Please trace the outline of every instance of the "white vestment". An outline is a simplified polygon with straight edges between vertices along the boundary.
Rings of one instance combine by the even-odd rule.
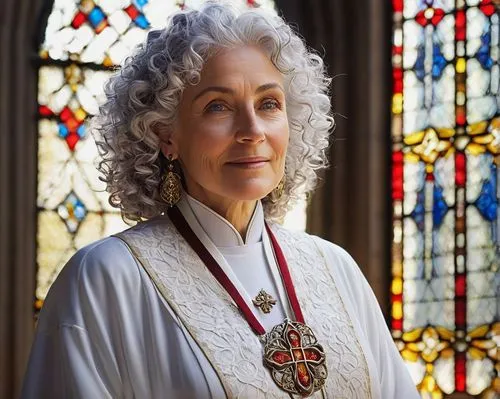
[[[178,232],[166,215],[143,223],[115,237],[106,238],[80,250],[65,267],[51,288],[41,313],[24,383],[22,398],[215,398],[235,397],[252,399],[290,397],[276,387],[262,361],[262,345],[231,299]],[[272,229],[286,257],[306,323],[314,330],[327,355],[328,377],[323,393],[315,393],[314,398],[379,399],[418,399],[419,395],[394,344],[374,295],[356,264],[345,251],[331,243],[304,233],[292,233],[272,224]],[[260,202],[252,216],[245,242],[229,223],[199,202],[185,196],[178,205],[190,226],[231,279],[267,331],[286,317],[293,318],[264,226],[263,210]],[[277,303],[269,314],[265,314],[250,302],[262,287],[276,299]]]

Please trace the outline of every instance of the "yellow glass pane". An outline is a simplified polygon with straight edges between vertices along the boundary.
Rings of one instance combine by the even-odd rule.
[[[399,262],[394,262],[392,266],[392,270],[393,276],[400,277],[402,276],[402,264]]]
[[[439,128],[435,130],[437,131],[440,138],[442,139],[446,139],[454,136],[456,130],[452,129],[443,128]]]
[[[451,348],[446,348],[440,352],[440,357],[446,359],[453,358],[455,354],[455,351]]]
[[[485,337],[489,330],[489,325],[482,325],[471,330],[467,335],[471,338],[476,338]]]
[[[479,144],[473,143],[469,143],[466,148],[468,153],[469,153],[473,155],[478,155],[484,153],[486,150],[485,146]]]
[[[71,234],[68,231],[65,224],[57,213],[53,211],[41,211],[38,215],[38,233],[37,237],[38,245],[37,262],[38,264],[36,297],[43,300],[62,267],[69,259],[73,253]]]
[[[397,277],[393,279],[392,284],[392,288],[391,290],[393,294],[398,295],[402,293],[403,285],[403,283],[402,278],[398,277]]]
[[[409,153],[405,153],[404,158],[405,162],[417,163],[420,162],[420,157],[417,155],[411,152],[407,152]]]
[[[403,107],[403,95],[400,93],[396,93],[398,94],[394,94],[392,104],[392,111],[394,114],[398,114],[402,113]]]
[[[401,351],[401,355],[406,361],[415,362],[417,361],[419,357],[417,353],[407,349],[403,349],[405,350]]]
[[[466,62],[464,58],[459,58],[457,61],[456,65],[456,69],[457,73],[464,73],[466,69]]]
[[[402,318],[403,310],[401,302],[394,302],[392,306],[392,317],[395,319],[400,319]]]
[[[414,145],[418,143],[422,142],[423,139],[425,135],[425,133],[424,131],[420,131],[406,136],[404,139],[404,143],[407,145]]]
[[[484,133],[488,125],[488,122],[484,121],[470,125],[467,129],[467,133],[470,135],[475,135]]]
[[[445,328],[440,326],[436,326],[436,329],[439,335],[442,339],[451,340],[454,336],[454,332],[449,330]]]
[[[486,353],[478,349],[473,347],[469,347],[468,352],[468,353],[472,359],[477,360],[481,360],[485,358],[486,357]]]
[[[418,328],[404,333],[402,339],[406,342],[413,342],[419,339],[420,339],[421,335],[423,331],[423,328]]]

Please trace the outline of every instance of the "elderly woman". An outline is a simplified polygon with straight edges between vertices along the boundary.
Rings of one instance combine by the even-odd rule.
[[[333,124],[327,92],[329,84],[321,58],[308,50],[301,39],[278,17],[254,10],[239,13],[212,3],[201,10],[175,13],[164,30],[154,31],[106,87],[107,101],[94,123],[103,160],[100,165],[114,206],[119,207],[125,219],[139,222],[135,227],[81,249],[68,263],[52,287],[41,314],[23,390],[23,398],[277,398],[286,397],[410,399],[419,397],[388,331],[374,295],[352,258],[342,249],[319,238],[285,230],[278,223],[291,206],[315,187],[318,170],[325,167],[329,133]]]

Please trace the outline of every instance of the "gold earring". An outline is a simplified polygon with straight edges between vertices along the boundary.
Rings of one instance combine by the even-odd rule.
[[[168,164],[168,169],[161,183],[160,188],[160,196],[164,202],[169,206],[167,207],[172,207],[180,200],[181,194],[181,180],[179,175],[174,172],[173,161],[173,157],[170,153],[167,158]]]
[[[280,199],[284,192],[286,176],[285,173],[275,189],[271,192],[271,200],[272,202],[276,202]]]

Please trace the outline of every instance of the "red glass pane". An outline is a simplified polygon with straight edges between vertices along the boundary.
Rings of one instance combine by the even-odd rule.
[[[402,294],[392,294],[391,297],[391,299],[393,303],[396,302],[402,302],[403,298],[402,299]]]
[[[393,71],[393,92],[396,93],[402,93],[403,89],[403,72],[402,68],[394,68]]]
[[[66,138],[66,140],[67,144],[71,151],[74,151],[76,145],[79,140],[79,138],[78,134],[74,132],[70,132]]]
[[[403,81],[401,80],[395,80],[393,83],[393,93],[402,93],[403,91]]]
[[[403,154],[400,150],[399,152],[394,152],[392,158],[393,158],[392,181],[392,198],[396,200],[396,199],[403,200]]]
[[[455,358],[455,379],[456,391],[460,392],[464,392],[466,388],[466,357],[465,353],[461,352],[457,352]]]
[[[466,122],[465,109],[462,107],[457,107],[456,116],[456,121],[457,125],[464,125]]]
[[[394,0],[392,1],[393,9],[396,12],[402,12],[403,10],[403,0]]]
[[[394,46],[393,45],[392,50],[393,55],[397,55],[395,54],[401,55],[403,52],[403,47],[401,46]]]
[[[465,288],[466,290],[466,277],[464,274],[460,274],[455,277],[455,292],[456,296],[464,296],[466,293]]]
[[[484,14],[489,17],[493,15],[495,12],[495,6],[493,5],[491,0],[483,0],[480,5],[479,7]]]
[[[425,16],[423,11],[420,11],[415,18],[416,22],[420,24],[420,25],[425,27],[428,23],[428,21],[426,17]]]
[[[74,17],[71,24],[73,28],[78,29],[87,19],[87,17],[83,12],[79,11]]]
[[[393,71],[393,79],[396,80],[402,80],[403,76],[403,72],[402,68],[394,68]]]
[[[465,163],[466,161],[465,154],[460,152],[455,154],[455,181],[458,186],[463,186],[465,185],[466,175]]]
[[[465,12],[462,10],[458,11],[457,11],[456,15],[455,24],[456,24],[455,39],[460,41],[465,40],[466,36],[466,32],[465,28],[466,24],[466,19]]]
[[[431,19],[431,23],[435,26],[442,20],[445,14],[443,10],[441,9],[436,9],[435,8],[433,17]]]
[[[456,327],[460,329],[464,329],[465,327],[466,313],[466,305],[465,298],[456,298],[455,301],[455,321]]]
[[[59,116],[61,120],[61,121],[65,122],[72,117],[73,117],[73,114],[71,110],[67,107],[65,107],[61,112]]]
[[[394,330],[400,331],[402,330],[403,320],[401,319],[393,319],[391,323],[393,331]]]
[[[51,111],[50,108],[44,105],[40,105],[39,108],[39,114],[44,117],[48,117],[53,115],[52,109]]]
[[[133,21],[139,14],[139,12],[138,10],[135,6],[131,5],[124,9],[124,10],[130,17]]]

